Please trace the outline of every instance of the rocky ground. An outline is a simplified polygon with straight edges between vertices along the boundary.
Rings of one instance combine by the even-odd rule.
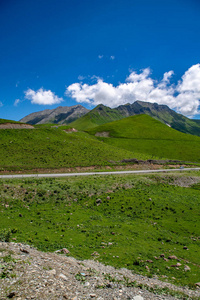
[[[198,287],[194,290],[189,290],[188,288],[178,287],[166,282],[159,281],[156,276],[152,278],[148,278],[140,275],[134,274],[129,270],[125,269],[116,269],[110,266],[106,266],[94,260],[79,261],[69,256],[68,249],[63,249],[54,253],[43,253],[27,245],[12,243],[8,243],[0,242],[0,299],[16,299],[20,300],[31,299],[52,299],[61,300],[68,299],[72,300],[87,299],[97,299],[101,300],[106,299],[110,300],[129,299],[136,300],[159,299],[200,299],[200,290]]]

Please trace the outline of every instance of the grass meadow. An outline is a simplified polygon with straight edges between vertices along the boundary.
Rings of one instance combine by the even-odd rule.
[[[54,251],[65,247],[70,251],[70,255],[80,259],[93,259],[117,267],[125,267],[137,273],[146,275],[150,277],[157,275],[160,279],[169,281],[175,284],[193,287],[200,277],[200,258],[199,254],[200,240],[200,183],[200,172],[186,172],[178,174],[136,176],[130,175],[116,175],[98,176],[83,178],[79,177],[67,178],[30,179],[0,180],[0,220],[1,226],[0,239],[28,243],[44,251]],[[177,259],[168,259],[170,255],[175,255]],[[190,271],[184,271],[185,265],[189,266]],[[172,267],[178,263],[180,263],[180,267]]]
[[[133,158],[133,153],[129,151],[105,144],[89,134],[81,132],[68,133],[63,130],[63,127],[48,128],[48,126],[43,126],[35,129],[12,129],[0,130],[1,139],[0,140],[0,170],[10,170],[14,171],[38,169],[42,169],[46,168],[51,169],[60,168],[94,166],[101,166],[112,165],[111,160],[119,161],[125,158]],[[137,154],[142,159],[150,158],[150,155]]]
[[[175,159],[192,162],[200,162],[200,137],[182,133],[154,119],[147,115],[139,115],[130,117],[117,121],[105,124],[88,130],[89,133],[94,135],[97,133],[105,132],[109,133],[109,137],[97,137],[106,144],[130,151],[134,153],[139,153],[144,155],[155,156],[161,159],[162,158]]]

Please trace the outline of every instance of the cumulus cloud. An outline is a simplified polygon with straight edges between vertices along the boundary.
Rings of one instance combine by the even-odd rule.
[[[98,55],[98,58],[101,59],[105,56],[103,55]]]
[[[35,91],[31,89],[29,89],[26,91],[25,92],[25,99],[26,99],[30,100],[32,104],[47,105],[52,105],[57,104],[63,101],[63,98],[60,98],[54,94],[51,90],[45,90],[42,88],[38,89],[40,90]]]
[[[163,74],[163,78],[159,82],[151,78],[151,70],[147,68],[138,73],[132,70],[130,74],[126,79],[125,83],[121,83],[117,86],[103,81],[102,79],[98,78],[96,83],[89,85],[90,84],[74,83],[66,88],[66,95],[71,97],[80,103],[87,103],[93,105],[103,104],[113,108],[127,103],[132,103],[138,100],[148,102],[168,105],[171,109],[175,109],[176,111],[188,116],[193,116],[196,114],[200,113],[199,109],[200,101],[200,64],[196,64],[189,68],[178,82],[176,85],[169,82],[174,74],[172,70]]]
[[[3,104],[0,100],[0,107],[4,106],[3,105]]]
[[[115,58],[115,56],[111,55],[110,58],[112,60],[116,59]]]

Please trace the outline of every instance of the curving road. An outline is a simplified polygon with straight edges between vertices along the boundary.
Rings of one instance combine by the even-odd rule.
[[[39,178],[43,178],[58,177],[62,177],[81,176],[86,176],[99,175],[103,175],[130,174],[136,174],[155,173],[175,172],[180,171],[178,172],[193,171],[199,171],[200,169],[200,167],[195,167],[197,168],[188,168],[168,169],[148,170],[138,170],[126,171],[122,171],[94,172],[73,173],[69,173],[41,174],[27,174],[7,175],[0,175],[0,179],[4,179],[21,178],[32,178],[30,177]]]

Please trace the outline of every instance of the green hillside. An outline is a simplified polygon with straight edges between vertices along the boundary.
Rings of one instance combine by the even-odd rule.
[[[181,132],[200,136],[200,123],[196,122],[195,121],[175,112],[175,111],[169,108],[168,106],[164,105],[160,105],[156,103],[152,103],[139,101],[137,101],[132,104],[128,104],[119,106],[117,110],[127,117],[127,116],[131,116],[139,114],[146,114],[160,121],[165,124],[167,124],[171,127]]]
[[[70,126],[72,126],[79,130],[87,130],[87,129],[96,127],[96,126],[100,125],[117,120],[124,118],[124,117],[121,113],[114,109],[112,109],[108,107],[101,104],[102,105],[99,105],[82,117],[78,119],[71,123],[70,122]]]
[[[0,118],[0,124],[11,123],[17,124],[21,124],[21,122],[11,120],[3,119]]]
[[[83,166],[98,166],[111,165],[110,160],[119,161],[125,158],[132,158],[133,154],[129,151],[111,146],[101,142],[86,133],[78,132],[68,133],[64,131],[62,127],[47,128],[41,127],[41,128],[29,130],[25,129],[8,129],[0,130],[1,139],[0,140],[0,170],[30,170],[35,168],[39,169],[46,168],[58,168]]]
[[[76,120],[69,125],[71,125],[79,130],[87,130],[95,127],[99,125],[105,124],[109,122],[120,120],[127,117],[136,115],[145,114],[150,116],[157,120],[161,121],[164,124],[166,124],[175,129],[181,132],[190,134],[200,136],[200,124],[199,120],[192,120],[182,115],[175,112],[165,105],[159,105],[155,103],[141,102],[143,101],[137,101],[131,104],[122,105],[116,108],[112,109],[103,105],[99,105],[85,115]]]
[[[147,115],[138,115],[130,117],[121,120],[105,124],[88,130],[90,134],[99,136],[98,138],[102,140],[107,144],[131,151],[133,152],[146,154],[156,156],[160,158],[166,158],[183,160],[196,162],[200,162],[200,139],[199,137],[179,132],[156,120]],[[109,137],[104,137],[106,132]]]

